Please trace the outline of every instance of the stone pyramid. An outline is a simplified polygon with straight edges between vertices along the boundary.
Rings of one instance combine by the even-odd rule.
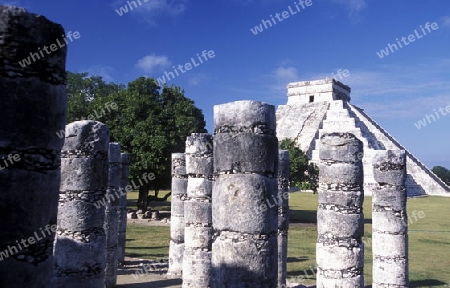
[[[350,103],[351,88],[334,79],[296,82],[288,84],[288,100],[286,105],[280,105],[277,110],[277,136],[280,141],[286,138],[294,139],[300,149],[306,153],[311,161],[317,163],[319,162],[319,138],[323,133],[336,132],[351,132],[364,143],[364,155],[363,159],[364,171],[364,187],[366,195],[372,195],[372,188],[375,183],[372,171],[372,158],[375,150],[394,149],[405,150],[407,157],[407,173],[406,186],[408,197],[427,195],[433,195],[450,196],[450,188],[404,147],[379,124],[366,114],[364,110]]]

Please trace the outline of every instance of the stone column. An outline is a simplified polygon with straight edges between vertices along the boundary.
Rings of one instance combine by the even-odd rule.
[[[289,151],[285,150],[279,150],[278,179],[278,195],[277,199],[278,205],[278,287],[286,287],[287,267],[287,243],[288,239],[289,217],[289,172],[290,167],[289,156]]]
[[[106,198],[105,217],[104,226],[106,237],[106,258],[105,279],[106,288],[115,287],[117,280],[118,250],[117,252],[118,238],[120,194],[119,190],[121,183],[121,156],[120,145],[117,143],[110,143],[108,156],[109,164],[108,183],[108,187],[105,198]]]
[[[187,185],[188,181],[186,171],[185,153],[174,153],[172,156],[172,167],[171,210],[170,231],[169,264],[168,275],[171,276],[178,277],[182,275],[184,247],[184,232],[185,228],[184,211],[184,201],[187,194]]]
[[[119,224],[118,247],[118,263],[123,265],[125,261],[126,234],[127,220],[127,200],[126,187],[130,181],[128,179],[129,175],[130,155],[126,153],[121,153],[121,165],[122,169],[121,178],[121,189],[120,187],[121,192],[119,208]]]
[[[103,288],[105,284],[105,264],[106,238],[103,226],[105,215],[105,207],[107,199],[105,197],[108,184],[108,163],[109,131],[105,125],[99,122],[86,120],[71,123],[66,126],[66,136],[62,154],[60,197],[58,211],[58,228],[54,252],[55,263],[54,270],[54,288],[69,288],[82,287]]]
[[[363,143],[352,134],[348,133],[327,133],[320,137],[320,149],[319,156],[320,160],[319,173],[319,204],[317,214],[318,240],[316,253],[317,265],[317,288],[328,287],[364,287],[363,271],[364,263],[364,249],[362,238],[364,231],[363,202],[364,198],[363,183],[363,168],[362,163],[363,153]]]
[[[213,155],[212,136],[208,134],[198,134],[194,133],[186,139],[186,172],[188,176],[187,195],[184,212],[185,218],[185,243],[183,263],[183,287],[211,287],[211,249],[212,227],[211,203],[213,172]]]
[[[376,288],[393,287],[409,287],[408,278],[408,224],[406,206],[407,198],[405,186],[406,172],[406,162],[405,151],[401,150],[381,150],[374,156],[372,164],[375,181],[378,183],[373,190],[372,207],[372,240],[373,262],[373,283],[372,287]]]
[[[275,133],[276,123],[274,106],[255,101],[239,101],[220,105],[214,106],[215,135],[214,140],[214,171],[217,177],[213,184],[212,212],[214,233],[212,248],[213,287],[276,287],[278,270],[277,251],[277,231],[278,223],[277,202],[278,143]]]
[[[66,47],[59,49],[51,54],[31,62],[22,66],[18,62],[30,56],[30,53],[39,53],[38,48],[53,42],[65,34],[63,27],[39,15],[28,13],[25,9],[0,5],[0,99],[1,105],[0,124],[0,287],[47,287],[52,278],[53,260],[52,251],[55,236],[60,175],[60,152],[64,142],[63,136],[58,138],[57,133],[65,128],[67,101],[65,82],[66,78],[65,66],[66,54]]]

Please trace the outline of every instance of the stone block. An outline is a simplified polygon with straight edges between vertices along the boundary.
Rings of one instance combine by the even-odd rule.
[[[203,227],[189,226],[185,226],[185,248],[188,249],[201,249],[211,251],[211,241],[213,233],[213,227]]]
[[[362,269],[364,266],[364,249],[362,244],[358,247],[351,247],[351,248],[335,246],[326,246],[320,243],[316,243],[316,247],[317,255],[316,253],[318,267],[319,266],[323,271],[330,270],[340,271],[345,270],[352,270],[356,268]]]
[[[212,181],[204,178],[189,178],[189,179],[187,187],[187,197],[191,198],[194,197],[211,197],[212,191]]]
[[[215,229],[219,231],[230,231],[253,234],[256,233],[268,234],[277,231],[278,218],[277,207],[277,179],[254,174],[227,174],[221,176],[214,182],[213,187],[214,194],[212,200],[213,221]]]
[[[229,138],[226,134],[216,134],[214,138],[214,172],[249,173],[269,174],[276,175],[278,170],[278,143],[277,138],[271,135],[248,133],[238,133],[233,138]]]
[[[357,139],[355,135],[348,133],[328,133],[321,136],[320,141],[321,146],[319,152],[319,156],[322,161],[340,162],[349,163],[357,163],[362,161],[363,155],[362,153],[363,149],[363,145],[361,141]]]
[[[321,225],[318,225],[318,234],[330,234],[340,239],[345,238],[351,238],[358,239],[362,237],[364,232],[364,218],[362,214],[350,214],[337,212],[332,210],[328,210],[318,209],[317,214],[317,218]]]
[[[214,125],[216,130],[219,129],[234,127],[239,128],[247,127],[252,128],[253,132],[258,132],[257,126],[262,126],[274,132],[276,128],[275,107],[258,101],[237,101],[228,103],[214,106]]]
[[[185,202],[185,209],[184,220],[186,224],[212,224],[212,218],[211,203],[209,202],[198,201],[193,199]]]

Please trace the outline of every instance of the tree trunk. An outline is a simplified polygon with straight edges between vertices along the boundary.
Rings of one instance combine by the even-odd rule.
[[[138,197],[137,206],[138,210],[141,210],[143,214],[144,213],[147,211],[148,203],[148,186],[149,185],[145,184],[139,188],[139,193]]]

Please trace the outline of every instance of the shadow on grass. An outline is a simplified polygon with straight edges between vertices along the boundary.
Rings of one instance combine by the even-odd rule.
[[[181,285],[183,280],[179,279],[168,279],[166,280],[153,281],[148,283],[143,283],[125,284],[117,285],[116,287],[136,288],[148,288],[171,287],[177,285]]]
[[[317,222],[317,211],[315,210],[290,210],[289,213],[289,219],[290,223],[311,223],[316,224]]]
[[[433,279],[427,279],[425,280],[421,280],[411,281],[409,287],[428,287],[439,286],[443,286],[448,283],[445,283],[441,281]]]
[[[147,249],[145,250],[154,249],[169,249],[169,245],[165,246],[153,246],[149,247],[151,246],[143,247],[127,247],[127,249]]]
[[[292,263],[301,262],[308,261],[310,258],[306,256],[301,256],[299,257],[287,257],[287,261],[288,263]]]
[[[142,258],[146,257],[157,258],[163,258],[167,257],[167,254],[158,254],[140,253],[136,253],[128,252],[125,254],[127,257],[134,258]]]

